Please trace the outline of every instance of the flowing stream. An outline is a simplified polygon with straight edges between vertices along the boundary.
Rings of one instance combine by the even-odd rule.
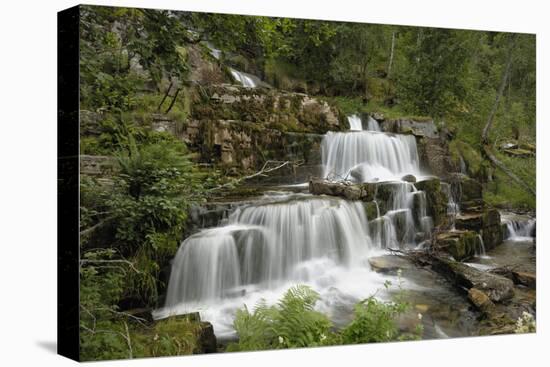
[[[368,130],[327,133],[322,143],[322,160],[325,178],[345,178],[357,182],[390,181],[385,183],[390,195],[381,211],[379,200],[374,201],[377,214],[371,218],[367,218],[366,203],[339,198],[281,191],[267,193],[256,201],[238,206],[216,227],[203,229],[184,240],[174,258],[164,307],[154,311],[154,318],[163,318],[171,315],[199,311],[203,319],[213,323],[218,338],[230,338],[235,334],[232,325],[235,311],[245,305],[250,309],[262,299],[269,304],[275,303],[291,285],[307,284],[320,293],[321,298],[316,307],[327,314],[337,326],[349,321],[355,303],[376,293],[378,298],[390,300],[393,292],[384,289],[385,280],[396,280],[394,276],[378,274],[370,269],[369,257],[386,253],[388,248],[419,247],[431,232],[432,220],[426,213],[426,197],[424,192],[417,190],[413,183],[402,181],[400,177],[409,174],[422,178],[415,138],[410,135],[400,135],[381,132],[377,122],[367,121]],[[437,280],[433,274],[422,273],[404,280],[403,286],[414,295],[430,295],[434,306],[447,298],[450,307],[459,315],[463,315],[467,307],[448,286]],[[432,317],[427,337],[440,337],[444,335],[468,335],[467,327],[456,332],[450,325],[444,333],[445,317],[437,316],[437,322]],[[363,127],[361,120],[352,122],[355,116],[350,116],[350,125],[358,130]]]

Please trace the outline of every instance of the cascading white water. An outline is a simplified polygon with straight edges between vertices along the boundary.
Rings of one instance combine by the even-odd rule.
[[[230,71],[234,79],[241,83],[244,87],[249,88],[255,88],[257,85],[253,78],[245,73],[236,70],[231,68]]]
[[[324,176],[328,178],[333,177],[361,182],[400,180],[405,174],[421,175],[415,137],[410,135],[401,135],[367,131],[349,133],[328,132],[325,136],[322,143],[322,157]]]
[[[368,116],[367,126],[367,130],[371,131],[375,131],[380,132],[381,130],[381,129],[377,120],[376,120],[370,116]]]
[[[352,115],[347,117],[350,125],[350,130],[355,131],[359,131],[363,130],[362,126],[362,122],[361,118],[357,115]]]
[[[513,241],[519,241],[532,240],[534,234],[534,230],[536,223],[536,219],[528,216],[516,215],[512,213],[501,213],[501,218],[502,222],[506,225],[507,233],[506,238]]]
[[[320,258],[327,258],[342,266],[351,267],[362,263],[373,244],[369,237],[365,210],[361,202],[350,202],[339,199],[312,198],[307,196],[299,196],[280,202],[246,206],[238,209],[229,216],[227,225],[204,230],[186,239],[182,244],[174,260],[169,284],[166,302],[167,307],[172,307],[184,301],[204,301],[220,299],[241,287],[258,284],[265,288],[273,288],[286,281],[296,279],[296,272],[301,263]]]
[[[460,197],[460,189],[461,191],[460,185],[453,185],[448,183],[442,182],[441,185],[442,191],[446,194],[448,198],[447,207],[447,215],[451,221],[451,230],[455,230],[456,221],[456,217],[460,215],[460,206],[458,202],[459,201],[458,197]]]
[[[376,229],[376,221],[367,222],[364,202],[300,194],[268,194],[260,203],[245,205],[236,209],[221,227],[205,229],[187,238],[181,245],[173,261],[165,307],[153,311],[156,319],[193,311],[200,311],[202,317],[214,323],[217,336],[233,335],[232,323],[234,312],[245,304],[252,307],[261,299],[274,303],[289,286],[297,284],[308,284],[327,298],[319,303],[319,307],[330,313],[341,304],[351,304],[383,287],[384,277],[370,271],[367,259],[386,245],[379,238],[395,238],[395,227],[389,222],[380,230]]]
[[[475,256],[481,257],[485,257],[486,256],[486,252],[484,242],[482,237],[479,233],[477,236],[478,240],[478,244],[475,249]]]
[[[353,131],[360,131],[364,130],[362,120],[358,115],[354,114],[347,117],[350,125],[350,130]],[[367,127],[365,130],[370,131],[374,131],[381,132],[381,129],[378,122],[373,118],[370,116],[368,116],[367,121]]]
[[[290,286],[299,283],[312,285],[322,296],[320,307],[331,313],[342,304],[350,305],[383,286],[383,277],[370,270],[367,259],[374,253],[385,249],[416,245],[418,234],[423,232],[426,239],[433,225],[430,217],[426,213],[426,195],[412,183],[401,181],[401,177],[406,174],[421,176],[415,138],[411,136],[388,134],[377,131],[353,131],[348,133],[327,133],[322,145],[322,154],[326,177],[332,172],[342,176],[352,176],[356,182],[392,180],[384,184],[385,198],[375,199],[377,217],[367,221],[365,203],[337,198],[297,194],[270,194],[258,202],[237,207],[221,226],[203,230],[187,238],[181,245],[173,261],[166,299],[165,307],[154,312],[155,319],[198,310],[202,316],[215,324],[217,335],[231,334],[234,311],[245,304],[251,307],[261,298],[274,302]],[[380,129],[373,122],[368,129]]]

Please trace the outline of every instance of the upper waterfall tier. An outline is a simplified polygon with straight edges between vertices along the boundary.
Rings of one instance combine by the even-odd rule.
[[[347,117],[348,121],[350,125],[350,130],[355,131],[359,131],[363,130],[362,126],[362,122],[361,118],[357,115],[352,115]]]
[[[252,75],[242,72],[236,70],[232,68],[230,68],[231,73],[234,79],[238,81],[245,87],[248,88],[253,88],[257,87],[257,84]]]
[[[324,177],[335,177],[360,182],[364,182],[398,180],[406,174],[421,175],[415,136],[391,134],[368,131],[341,133],[329,132],[325,135],[322,145],[322,159],[324,172]]]
[[[350,125],[350,130],[353,131],[360,131],[364,130],[363,125],[361,117],[355,114],[347,117]],[[376,131],[380,132],[382,130],[381,129],[377,120],[376,120],[370,116],[368,116],[367,123],[367,127],[365,130],[372,131]]]

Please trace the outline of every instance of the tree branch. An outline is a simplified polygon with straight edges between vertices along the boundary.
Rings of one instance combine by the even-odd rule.
[[[257,177],[265,177],[269,173],[277,170],[289,165],[293,165],[294,167],[299,166],[304,163],[301,161],[277,161],[269,160],[264,163],[261,169],[257,172],[253,174],[246,176],[241,177],[236,180],[227,183],[207,190],[207,192],[215,191],[238,184],[244,181]],[[278,164],[273,167],[268,167],[273,164]]]

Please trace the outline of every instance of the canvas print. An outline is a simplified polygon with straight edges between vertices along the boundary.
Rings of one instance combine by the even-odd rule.
[[[498,32],[115,7],[83,6],[77,7],[79,87],[79,258],[78,351],[81,361],[237,352],[536,332],[536,172],[535,35]]]

